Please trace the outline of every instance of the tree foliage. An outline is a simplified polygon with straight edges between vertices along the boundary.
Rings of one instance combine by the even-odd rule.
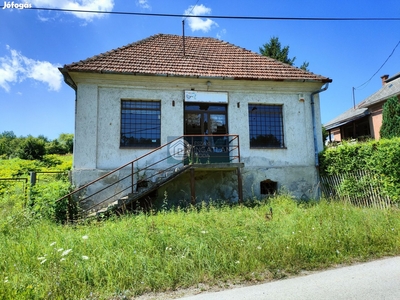
[[[387,138],[400,137],[400,105],[399,101],[396,96],[391,98],[389,98],[383,106],[383,114],[382,125],[380,130],[380,134],[381,138]]]
[[[65,154],[72,153],[73,149],[73,134],[61,133],[58,139],[50,140],[42,134],[37,137],[30,136],[24,137],[17,137],[13,131],[5,131],[0,134],[0,159],[18,157],[22,159],[27,159],[31,160],[36,159],[42,159],[45,154]]]
[[[36,138],[32,136],[28,136],[27,138],[23,139],[19,146],[19,148],[17,152],[19,158],[23,159],[34,160],[39,160],[43,158],[43,157],[46,153],[45,145],[45,141],[44,140],[40,138]]]
[[[262,56],[267,56],[274,59],[293,66],[296,59],[296,57],[290,58],[289,57],[289,46],[286,46],[282,47],[278,37],[273,36],[268,43],[264,44],[263,46],[259,48],[260,54],[264,55]],[[308,69],[309,63],[304,61],[300,68],[306,71],[310,71]]]

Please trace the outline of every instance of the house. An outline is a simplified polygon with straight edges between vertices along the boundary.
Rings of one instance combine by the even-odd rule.
[[[225,199],[233,202],[275,193],[282,188],[297,197],[313,197],[318,180],[317,167],[317,155],[322,148],[319,93],[325,90],[331,79],[308,72],[217,39],[159,34],[60,68],[66,83],[76,91],[76,110],[74,156],[72,176],[74,185],[86,193],[95,193],[107,184],[122,196],[124,192],[137,193],[150,184],[153,198],[194,202],[212,199]],[[90,204],[100,201],[92,197]],[[104,182],[95,181],[99,176]]]
[[[382,87],[378,91],[362,101],[357,105],[325,124],[324,125],[325,129],[329,132],[330,141],[340,141],[342,140],[369,137],[373,138],[377,140],[380,138],[380,130],[382,123],[382,108],[387,99],[396,96],[400,101],[400,73],[399,73],[389,78],[388,74],[381,77],[382,83]]]

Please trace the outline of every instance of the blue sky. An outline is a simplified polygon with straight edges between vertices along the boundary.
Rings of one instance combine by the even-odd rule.
[[[0,132],[13,131],[17,136],[44,135],[51,139],[57,138],[60,133],[74,133],[74,91],[64,83],[57,67],[87,58],[159,33],[182,34],[182,18],[99,14],[89,14],[3,8],[3,0],[0,5]],[[290,45],[289,57],[296,56],[295,65],[299,66],[305,61],[309,61],[309,68],[312,72],[334,79],[327,91],[321,94],[321,105],[322,123],[327,122],[353,106],[352,87],[358,87],[370,79],[374,73],[378,72],[369,83],[355,90],[356,104],[381,88],[380,76],[387,74],[391,76],[400,72],[400,46],[391,54],[400,39],[400,21],[297,21],[190,18],[186,20],[185,35],[214,37],[259,53],[259,47],[268,42],[272,36],[278,36],[282,46]],[[214,16],[304,17],[337,18],[400,18],[400,0],[377,1],[373,0],[350,1],[346,0],[280,0],[229,1],[175,0],[32,0],[15,3],[40,7],[110,11],[123,11],[160,14],[192,14]],[[386,64],[379,70],[387,58]]]

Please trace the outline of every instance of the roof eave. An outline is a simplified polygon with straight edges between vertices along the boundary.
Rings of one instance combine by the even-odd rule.
[[[64,82],[76,91],[77,90],[77,86],[76,84],[71,77],[68,72],[68,68],[67,70],[64,66],[64,68],[58,68],[61,73],[62,73],[64,80]]]
[[[69,79],[70,77],[67,71],[83,73],[106,74],[124,75],[143,76],[149,76],[172,77],[197,78],[210,79],[236,80],[261,81],[266,81],[289,82],[305,82],[316,83],[314,82],[323,83],[329,83],[333,80],[329,78],[313,79],[302,78],[300,79],[292,79],[288,78],[284,79],[274,78],[268,78],[246,77],[239,77],[208,75],[210,76],[202,75],[197,75],[195,74],[191,75],[164,73],[155,73],[133,72],[122,72],[103,70],[70,70],[66,67],[62,68],[59,69],[63,74],[68,74]],[[70,85],[66,80],[64,75],[65,82]]]

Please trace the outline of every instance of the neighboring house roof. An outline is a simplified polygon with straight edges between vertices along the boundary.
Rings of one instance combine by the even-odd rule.
[[[158,34],[142,40],[75,63],[68,64],[59,69],[64,75],[68,72],[80,72],[145,75],[175,76],[237,79],[256,80],[289,81],[306,81],[326,83],[332,81],[331,79],[285,64],[273,59],[217,39],[201,37],[183,37],[178,35]]]
[[[325,129],[328,130],[338,127],[353,121],[361,118],[369,114],[368,108],[359,108],[355,107],[357,108],[352,108],[348,110],[332,120],[325,124],[324,125]]]
[[[332,120],[323,125],[326,130],[332,129],[361,118],[369,114],[368,108],[377,103],[388,100],[387,99],[400,94],[400,73],[399,73],[385,80],[385,84],[375,93],[365,99],[361,102],[354,108],[352,108],[343,113]]]
[[[361,102],[358,106],[361,107],[370,107],[370,106],[380,102],[388,99],[399,94],[400,94],[400,73],[397,74],[387,79],[381,89]]]

